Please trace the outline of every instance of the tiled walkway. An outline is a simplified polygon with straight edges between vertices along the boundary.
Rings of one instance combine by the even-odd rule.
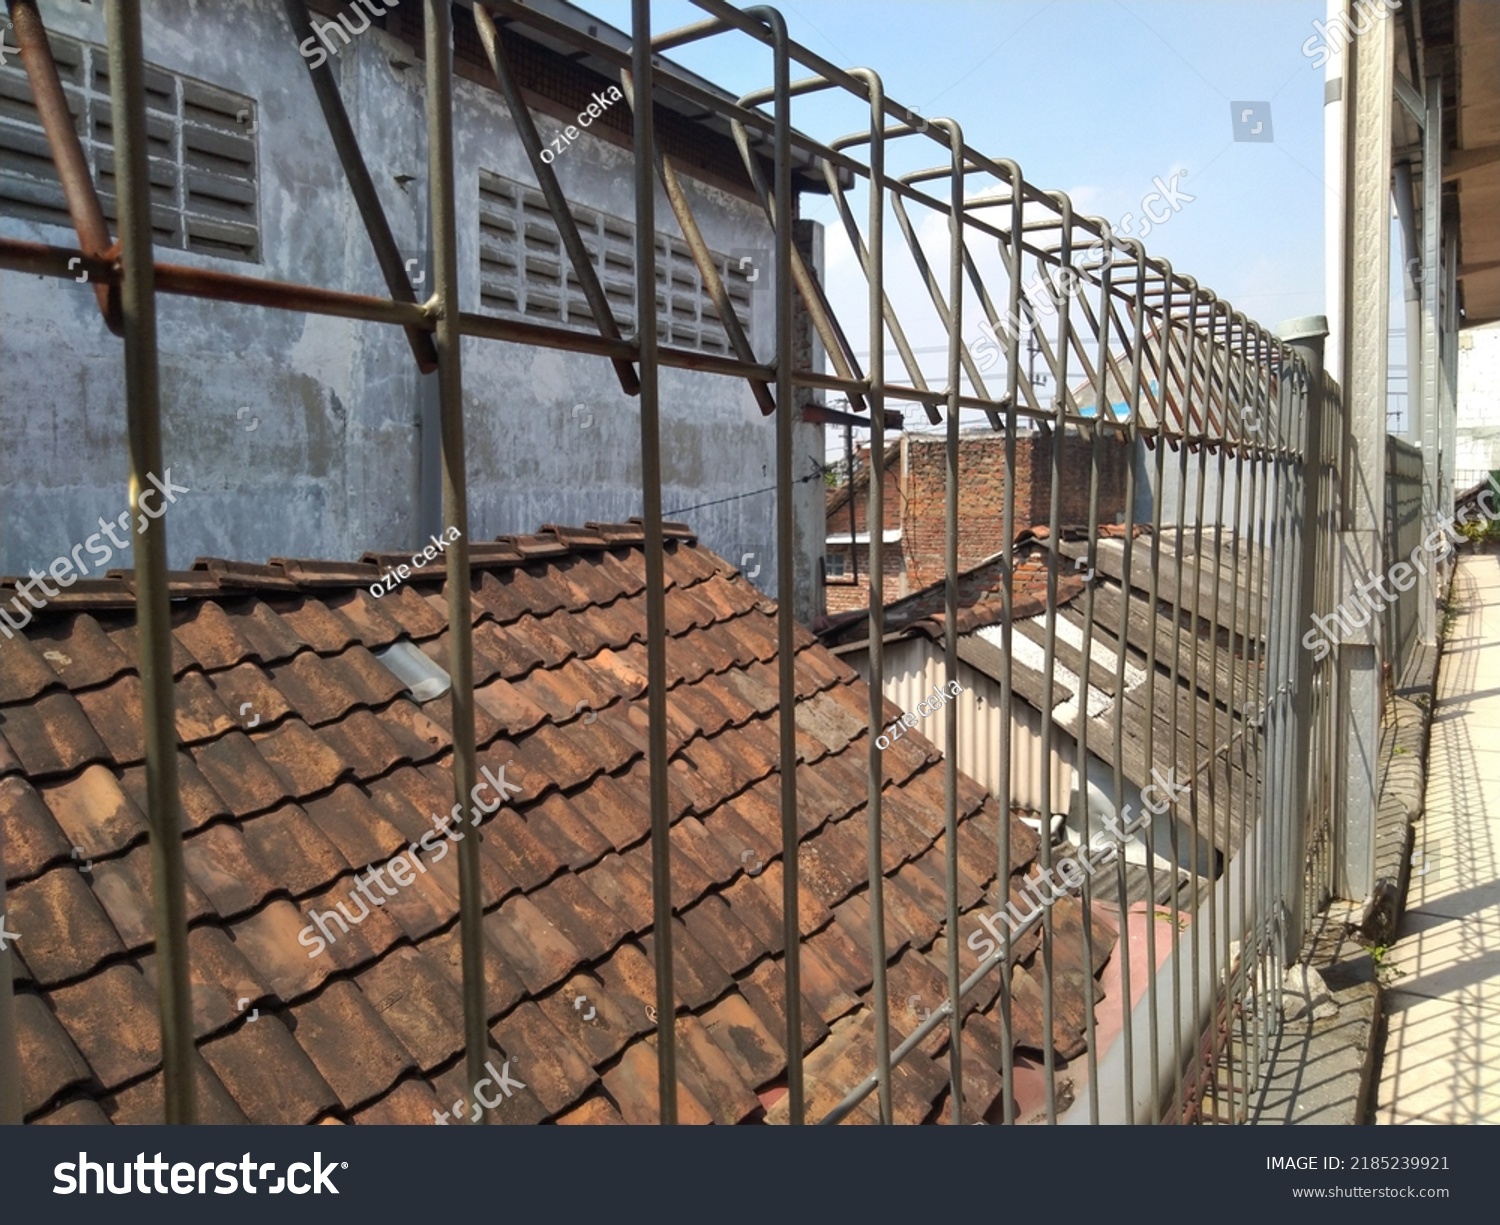
[[[1500,555],[1475,555],[1460,559],[1453,591],[1458,614],[1443,652],[1429,757],[1425,816],[1417,825],[1411,889],[1396,943],[1386,956],[1390,965],[1385,1006],[1388,1028],[1376,1113],[1377,1123],[1500,1123]]]

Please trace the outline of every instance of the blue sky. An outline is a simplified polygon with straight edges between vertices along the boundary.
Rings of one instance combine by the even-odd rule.
[[[943,114],[959,120],[971,145],[1019,161],[1028,179],[1044,188],[1067,191],[1079,210],[1115,220],[1138,207],[1156,177],[1181,173],[1180,188],[1195,198],[1145,238],[1148,248],[1266,325],[1322,310],[1323,73],[1302,50],[1325,8],[1320,0],[797,0],[779,3],[794,38],[842,66],[869,65],[881,73],[889,95],[933,118]],[[741,35],[723,35],[673,52],[674,59],[734,92],[768,85],[771,55]],[[863,281],[852,265],[831,203],[808,196],[805,211],[829,227],[829,282],[851,333],[863,333]],[[796,126],[823,138],[860,128],[865,119],[858,103],[819,96],[794,103]],[[1233,102],[1270,103],[1272,142],[1234,141]],[[701,19],[704,12],[684,0],[653,3],[656,33]],[[582,0],[586,8],[620,28],[629,29],[629,0]],[[941,343],[941,331],[918,328],[914,344]],[[900,145],[931,165],[935,146]],[[942,371],[942,355],[922,355],[924,369]],[[892,169],[916,167],[893,154]]]

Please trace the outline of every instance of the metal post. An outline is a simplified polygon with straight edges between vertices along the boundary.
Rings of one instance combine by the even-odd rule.
[[[632,75],[638,91],[633,116],[636,224],[635,240],[637,337],[639,362],[646,580],[649,747],[648,761],[652,836],[653,924],[657,1007],[659,1119],[662,1125],[675,1125],[678,1116],[675,1029],[667,745],[665,586],[661,491],[661,464],[655,276],[654,121],[654,67],[651,45],[650,0],[632,0]]]
[[[17,1125],[23,1123],[23,1106],[20,1089],[21,1079],[19,1063],[18,1033],[15,1025],[13,1001],[13,957],[7,939],[0,951],[0,1126]],[[0,920],[4,919],[6,911],[5,892],[4,845],[0,842]]]
[[[1287,859],[1294,877],[1287,882],[1290,889],[1288,927],[1282,952],[1288,966],[1297,960],[1303,936],[1305,893],[1302,883],[1307,854],[1307,833],[1313,814],[1310,807],[1315,659],[1312,652],[1302,646],[1301,637],[1312,627],[1318,571],[1319,487],[1321,481],[1324,392],[1323,354],[1328,329],[1326,316],[1314,316],[1287,322],[1278,329],[1278,335],[1300,359],[1304,402],[1300,432],[1293,440],[1301,455],[1292,465],[1291,494],[1298,524],[1291,563],[1295,568],[1292,596],[1295,602],[1292,616],[1294,655],[1290,674],[1292,710],[1288,741],[1289,767],[1283,782],[1288,798],[1286,813],[1290,823]]]
[[[964,157],[962,129],[954,119],[936,119],[932,125],[949,133],[952,154],[949,268],[949,304],[945,321],[948,332],[945,499],[945,612],[944,639],[945,685],[950,691],[959,680],[957,643],[959,550],[960,380],[965,347],[962,340],[963,252]],[[947,971],[949,999],[949,1060],[951,1120],[956,1125],[963,1123],[962,1026],[959,965],[957,807],[958,769],[958,702],[953,702],[944,721],[944,799]],[[1001,817],[1002,837],[1008,822],[1008,812]]]
[[[129,494],[132,518],[144,527],[136,536],[136,604],[144,717],[157,968],[166,1123],[190,1124],[196,1121],[194,1032],[190,1004],[185,887],[179,795],[165,517],[147,516],[141,505],[141,496],[154,490],[148,478],[163,473],[152,229],[144,86],[144,61],[140,8],[123,0],[108,0],[109,66],[115,140],[122,275],[121,296],[130,462]]]
[[[425,29],[430,227],[434,253],[436,329],[445,527],[458,529],[459,537],[447,550],[445,591],[449,623],[454,788],[457,801],[466,807],[476,782],[472,633],[465,436],[462,397],[461,346],[452,113],[452,21],[449,0],[426,0]],[[459,843],[460,923],[467,1083],[475,1085],[484,1077],[488,1046],[488,1022],[485,990],[479,838],[471,836]],[[482,1111],[477,1121],[489,1121],[489,1111]]]
[[[1362,607],[1356,587],[1383,567],[1381,544],[1385,515],[1387,363],[1388,344],[1393,46],[1392,21],[1379,21],[1346,49],[1345,98],[1353,114],[1349,193],[1351,216],[1347,248],[1349,363],[1345,382],[1348,399],[1346,455],[1350,458],[1344,485],[1345,588],[1339,594],[1342,606]],[[1378,757],[1382,696],[1380,612],[1371,611],[1363,627],[1352,627],[1339,650],[1341,705],[1346,712],[1339,865],[1340,893],[1350,899],[1368,899],[1375,883],[1375,815],[1378,804]]]
[[[776,402],[779,737],[783,894],[785,1001],[789,1122],[800,1126],[805,1120],[803,1072],[800,953],[796,716],[795,575],[794,429],[797,419],[790,378],[793,359],[793,258],[795,223],[792,188],[790,63],[786,22],[775,8],[751,7],[745,15],[765,22],[774,38],[775,148],[774,213],[776,323]],[[731,311],[724,322],[735,322]]]
[[[1422,519],[1424,533],[1433,529],[1439,517],[1452,513],[1452,505],[1441,501],[1442,472],[1441,468],[1439,330],[1442,297],[1441,254],[1443,117],[1442,110],[1443,77],[1436,73],[1425,80],[1425,116],[1423,131],[1420,269],[1419,277],[1421,378],[1417,397],[1412,397],[1410,378],[1408,399],[1420,404],[1420,442],[1423,466]],[[1436,645],[1438,574],[1433,566],[1418,578],[1420,640],[1426,646]],[[1408,328],[1407,346],[1409,354],[1416,340]]]

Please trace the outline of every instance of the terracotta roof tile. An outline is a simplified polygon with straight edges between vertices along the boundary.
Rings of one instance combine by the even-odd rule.
[[[50,811],[42,796],[18,774],[0,778],[0,846],[3,850],[5,871],[9,880],[25,879],[37,873],[50,862],[71,856],[73,843]]]
[[[627,1044],[649,1029],[650,1025],[643,1010],[629,1001],[620,1001],[610,996],[598,978],[580,972],[572,976],[557,990],[541,998],[538,1005],[549,1021],[596,1069],[612,1061]]]
[[[254,732],[251,737],[255,749],[277,775],[289,796],[299,800],[330,788],[341,777],[356,772],[353,764],[341,758],[329,745],[299,719],[289,719],[277,728],[266,733]]]
[[[261,862],[237,827],[226,823],[219,823],[200,831],[186,841],[183,848],[184,865],[194,884],[201,889],[221,917],[228,918],[244,914],[257,907],[262,898],[279,887],[278,878],[270,866]]]
[[[762,1114],[761,1103],[752,1089],[741,1080],[736,1063],[721,1050],[697,1016],[688,1015],[678,1019],[676,1029],[679,1080],[709,1112],[714,1122],[732,1126]]]
[[[154,913],[151,900],[152,872],[149,847],[142,842],[123,856],[97,861],[84,873],[85,864],[71,864],[50,875],[75,869],[81,880],[87,880],[95,898],[108,914],[121,940],[132,950],[144,948],[154,941]],[[189,923],[213,914],[211,905],[190,877],[185,881],[185,906]]]
[[[583,960],[581,952],[527,896],[514,896],[485,917],[486,934],[524,982],[529,993],[535,994],[555,985],[579,966]]]
[[[398,1083],[396,1087],[378,1101],[356,1112],[353,1116],[355,1122],[363,1124],[412,1125],[428,1125],[434,1122],[434,1112],[441,1109],[442,1103],[430,1085],[422,1080],[412,1077]]]
[[[736,977],[765,953],[755,935],[718,895],[709,894],[679,916],[696,941],[706,949],[729,975]]]
[[[197,747],[190,756],[203,778],[235,817],[241,817],[268,809],[290,798],[281,779],[266,762],[248,736],[240,732],[232,732],[211,743]]]
[[[493,1027],[492,1033],[512,1060],[512,1074],[526,1085],[549,1114],[555,1114],[591,1090],[598,1079],[589,1061],[559,1028],[553,1024],[536,1004],[525,1001]]]
[[[73,985],[52,990],[49,1001],[78,1050],[85,1056],[104,1088],[112,1089],[151,1071],[160,1064],[159,1029],[155,993],[137,968],[129,964],[115,964]]]
[[[603,1075],[603,1084],[610,1095],[618,1104],[625,1123],[637,1125],[653,1124],[659,1121],[658,1063],[654,1041],[644,1041],[630,1046],[616,1065]],[[711,1123],[713,1115],[685,1085],[679,1084],[677,1094],[678,1123],[683,1125]]]
[[[576,875],[564,874],[528,896],[550,923],[590,962],[598,959],[618,944],[631,931],[626,923]]]
[[[87,1084],[94,1079],[92,1070],[62,1026],[39,995],[22,991],[13,998],[22,1112],[30,1116],[71,1088]]]
[[[351,623],[317,598],[300,598],[292,601],[273,601],[272,606],[291,633],[321,655],[339,654],[360,640]]]
[[[310,1123],[339,1104],[337,1096],[278,1016],[262,1014],[257,1022],[244,1025],[226,1035],[201,1045],[200,1052],[250,1123],[292,1125]],[[277,1069],[275,1076],[267,1076],[267,1068]]]
[[[300,896],[325,886],[352,866],[339,850],[338,845],[326,835],[301,807],[289,803],[239,825],[247,845],[257,860],[264,863],[282,888],[294,896]]]
[[[527,991],[515,967],[491,935],[486,923],[486,938],[483,950],[486,1014],[492,1021],[510,1010],[521,999],[527,995]],[[459,927],[456,922],[453,926],[422,944],[419,949],[439,971],[446,975],[451,985],[458,991],[462,990],[462,953]],[[456,1023],[461,1023],[461,1010],[453,1015]]]
[[[135,616],[131,614],[124,616],[116,615],[107,617],[99,622],[101,629],[124,657],[135,667],[140,657]],[[172,665],[174,676],[180,675],[191,667],[204,668],[174,629],[172,640]]]
[[[291,1009],[291,1028],[296,1040],[347,1110],[381,1095],[415,1063],[354,984],[341,979],[331,983],[315,997]]]
[[[782,958],[769,958],[760,962],[751,973],[739,982],[739,993],[754,1012],[765,1031],[777,1035],[780,1042],[787,1029],[785,1005],[785,971]],[[827,1037],[829,1030],[816,1009],[804,994],[801,1013],[803,1052],[815,1047]]]
[[[28,703],[0,707],[0,729],[15,756],[33,783],[39,780],[73,773],[89,761],[108,761],[110,753],[76,698],[65,691],[50,691]]]
[[[581,874],[581,879],[597,897],[609,905],[628,930],[637,935],[649,929],[653,922],[652,882],[649,875],[642,876],[636,863],[618,855],[607,855]]]
[[[192,756],[184,751],[177,754],[177,768],[183,819],[187,829],[197,828],[213,820],[230,815],[231,808],[198,768]],[[147,796],[147,774],[145,764],[123,768],[118,772],[121,788],[141,812],[150,805]],[[221,781],[226,776],[220,771]]]
[[[601,1094],[587,1098],[576,1107],[559,1116],[555,1121],[558,1125],[624,1125],[626,1121],[605,1096]]]
[[[86,1126],[107,1125],[112,1121],[93,1099],[74,1097],[55,1109],[29,1120],[30,1123],[52,1125],[82,1125]]]
[[[458,861],[462,849],[433,825],[453,807],[452,698],[417,703],[369,650],[405,637],[446,670],[449,650],[441,578],[426,574],[377,599],[364,590],[375,567],[289,560],[258,568],[207,560],[173,586],[193,1025],[203,1057],[202,1114],[225,1121],[428,1123],[472,1098],[463,1056]],[[527,1086],[501,1102],[496,1122],[655,1121],[655,993],[642,536],[639,525],[594,525],[473,546],[477,764],[522,789],[479,824],[458,827],[479,849],[485,1005],[495,1055]],[[11,923],[27,936],[14,963],[38,1076],[26,1089],[29,1116],[50,1121],[161,1118],[151,910],[132,583],[117,581],[106,612],[50,605],[0,679],[0,831],[6,839]],[[668,558],[668,794],[678,1055],[683,1121],[744,1122],[784,1118],[781,813],[775,605],[675,526]],[[867,694],[856,678],[798,627],[796,669],[804,1043],[839,1084],[815,1086],[834,1100],[873,1067],[865,834]],[[942,774],[935,752],[914,732],[885,751],[884,858],[890,993],[896,1009],[944,988]],[[960,909],[983,905],[1001,813],[975,783],[960,779]],[[1059,909],[1057,1049],[1073,1051],[1098,966],[1084,963],[1078,914]],[[922,1054],[896,1076],[898,1118],[930,1122],[943,1108],[947,1072]],[[998,1082],[975,1072],[966,1112],[990,1108]],[[1022,944],[1017,989],[1035,993],[1035,944]],[[1035,854],[1035,838],[1009,822],[1017,872]],[[992,1007],[998,975],[965,1004]],[[1093,959],[1109,956],[1101,929]]]
[[[99,685],[137,666],[135,657],[126,655],[92,615],[80,613],[69,623],[37,627],[30,635],[35,649],[70,689],[77,690]],[[0,700],[14,700],[4,696],[5,690],[0,687]]]
[[[775,1032],[767,1029],[754,1010],[740,994],[729,994],[700,1015],[707,1033],[733,1065],[742,1083],[754,1089],[759,1089],[780,1077],[786,1070],[784,1023]]]
[[[209,925],[191,927],[188,934],[190,999],[196,1038],[200,1038],[247,1019],[250,1007],[266,1007],[275,999],[256,975],[252,967],[221,928]],[[141,957],[140,971],[154,993],[157,989],[158,958],[152,953]],[[241,999],[247,1000],[244,1010],[238,1005]]]
[[[280,899],[273,899],[260,911],[229,926],[230,935],[238,950],[252,966],[257,979],[265,984],[279,1000],[288,1001],[301,997],[321,984],[336,968],[332,953],[317,954],[318,929],[312,924],[302,908]],[[331,919],[326,921],[331,936],[346,943],[351,937],[340,935],[339,924]],[[299,943],[299,935],[309,927],[313,928],[305,945]],[[315,899],[319,911],[325,910],[322,894]],[[306,907],[314,908],[312,899]]]
[[[121,1125],[163,1125],[165,1120],[164,1076],[160,1072],[123,1090],[103,1102],[110,1122]],[[193,1055],[196,1110],[199,1123],[207,1125],[231,1125],[251,1122],[241,1110],[228,1090],[215,1074],[213,1068],[195,1051]]]
[[[80,871],[70,866],[56,868],[33,880],[10,887],[5,898],[10,927],[23,937],[32,936],[25,946],[26,962],[37,982],[44,986],[72,979],[94,970],[103,959],[125,952],[125,946]]]
[[[432,1070],[463,1049],[462,1016],[462,995],[423,950],[404,946],[393,949],[390,955],[360,973],[357,981],[369,1004],[423,1072]]]

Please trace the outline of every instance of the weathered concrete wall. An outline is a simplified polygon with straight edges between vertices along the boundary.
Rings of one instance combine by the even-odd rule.
[[[417,375],[402,331],[386,326],[182,299],[160,299],[164,455],[176,483],[192,488],[167,518],[171,565],[184,568],[199,554],[257,561],[273,556],[356,557],[367,549],[415,546],[436,528],[436,471],[422,481],[423,433],[436,448],[433,382]],[[0,572],[21,573],[71,549],[126,505],[126,446],[121,353],[84,286],[6,272],[0,283]],[[145,12],[145,45],[151,63],[252,97],[257,103],[262,265],[244,264],[158,247],[160,260],[376,294],[384,288],[290,32],[276,0],[236,0],[206,8],[189,0],[159,0]],[[624,519],[642,512],[638,401],[623,396],[604,359],[471,339],[463,346],[472,539],[534,530],[542,524]],[[663,509],[692,525],[707,546],[756,573],[754,583],[775,594],[774,430],[737,379],[662,371]],[[372,27],[333,58],[341,90],[399,246],[429,267],[423,70],[401,43]],[[455,87],[462,308],[479,310],[478,175],[482,168],[525,183],[534,181],[499,94],[460,78]],[[555,169],[569,199],[629,220],[633,212],[631,153],[585,133],[555,160]],[[770,246],[765,219],[750,201],[686,180],[709,247],[724,253]],[[799,485],[798,613],[813,616],[823,529],[820,481]],[[43,15],[55,31],[99,44],[106,40],[98,7],[43,2]],[[762,361],[774,354],[774,293],[752,294],[752,338]],[[73,246],[71,231],[0,217],[0,235]],[[822,427],[798,425],[798,458],[822,459]],[[661,201],[657,231],[677,237],[677,225]],[[544,140],[563,126],[539,115]]]

